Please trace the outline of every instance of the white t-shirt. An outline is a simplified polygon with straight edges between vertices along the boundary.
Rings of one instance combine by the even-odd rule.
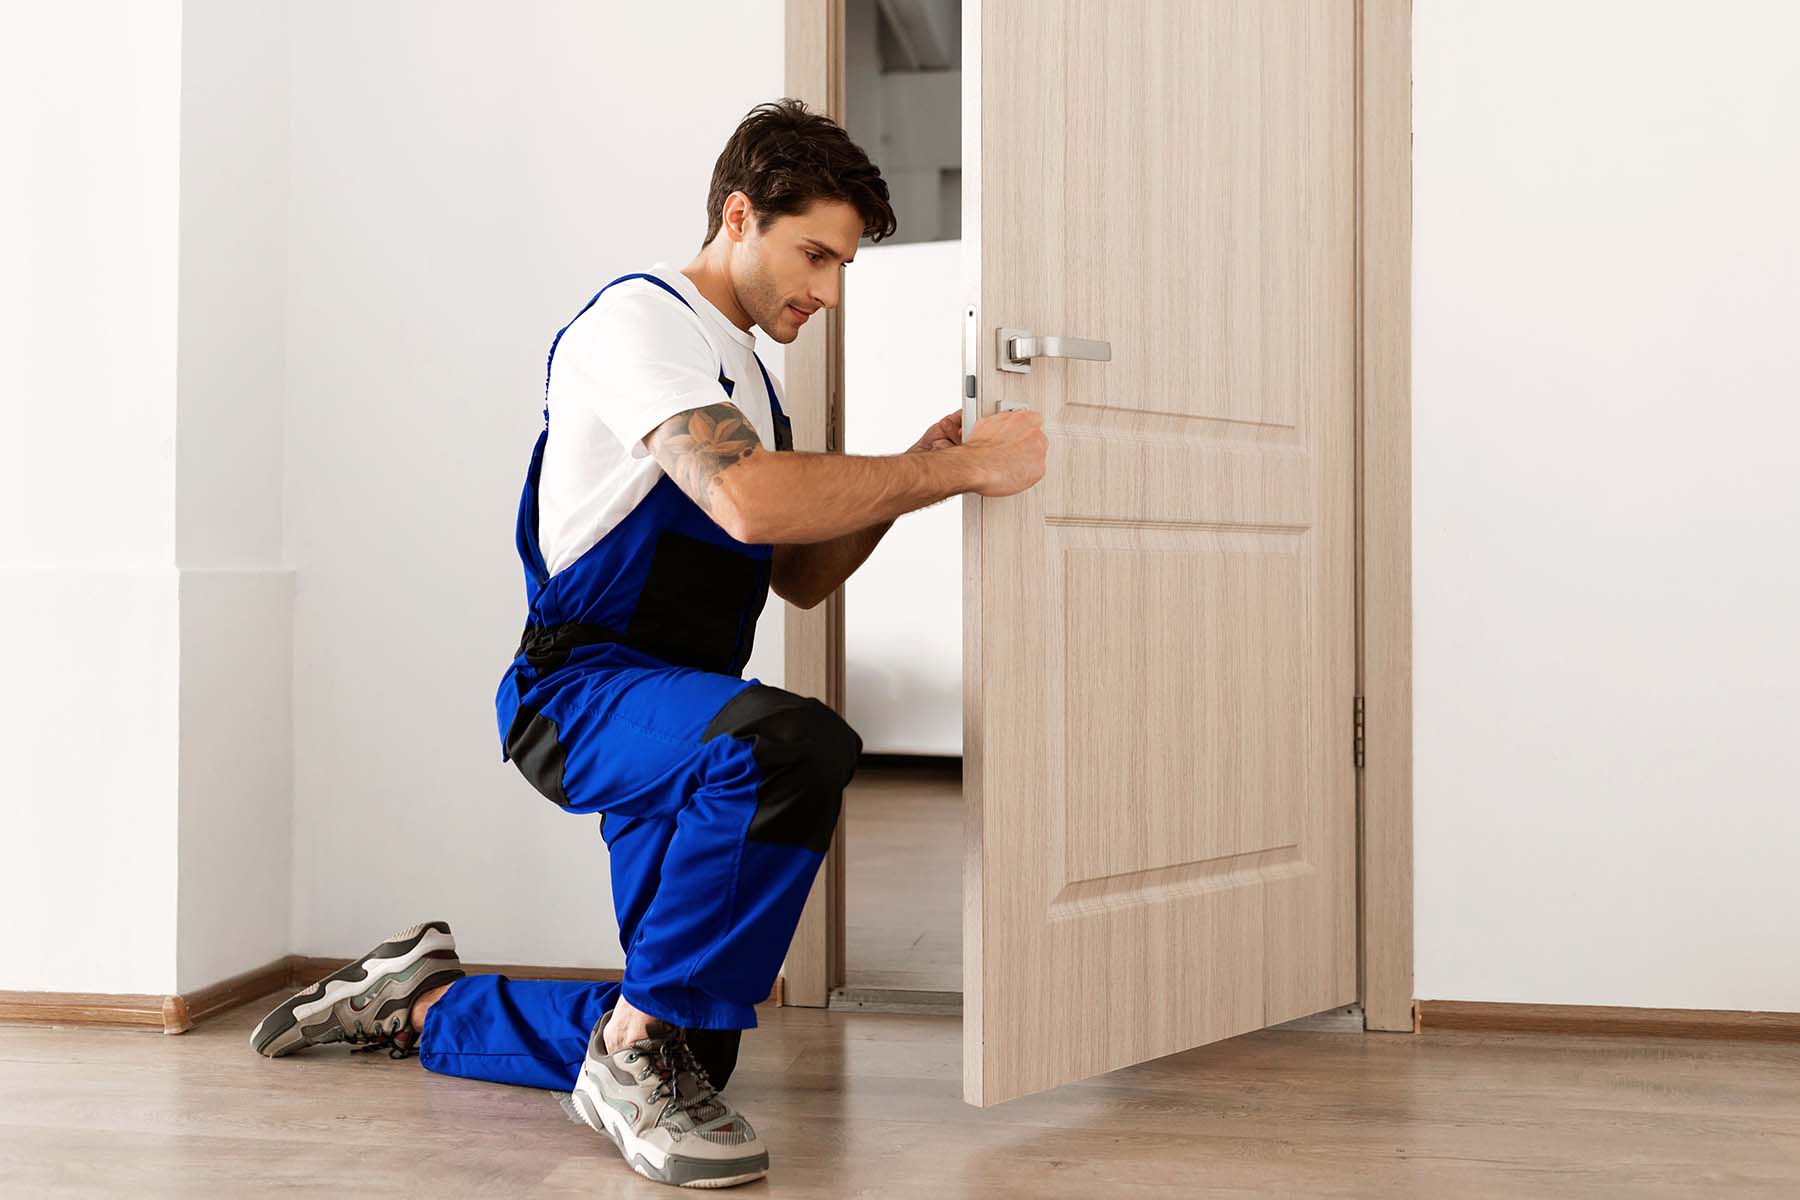
[[[729,401],[745,414],[765,447],[775,448],[774,412],[754,355],[755,336],[736,327],[677,269],[660,261],[648,271],[678,289],[692,310],[646,279],[632,279],[613,286],[567,328],[555,349],[548,386],[549,429],[539,481],[539,543],[550,575],[574,563],[632,511],[664,474],[641,440],[671,416],[690,409]],[[721,368],[734,385],[730,397],[718,381]],[[783,398],[776,379],[775,405]]]

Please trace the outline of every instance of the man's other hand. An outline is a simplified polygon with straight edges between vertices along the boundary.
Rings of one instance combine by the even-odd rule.
[[[907,453],[931,450],[938,450],[961,443],[963,413],[959,408],[936,422],[908,449]]]

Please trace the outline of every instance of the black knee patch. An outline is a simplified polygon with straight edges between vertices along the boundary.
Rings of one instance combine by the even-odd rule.
[[[565,754],[555,721],[535,709],[521,706],[516,713],[505,742],[507,755],[525,778],[542,794],[564,808],[570,806],[563,785]]]
[[[853,775],[863,745],[860,736],[837,713],[821,701],[762,684],[753,684],[732,698],[717,713],[703,735],[704,741],[722,733],[752,743],[752,752],[761,774],[756,809],[748,831],[748,841],[801,846],[820,854],[826,850],[839,819],[843,790]]]

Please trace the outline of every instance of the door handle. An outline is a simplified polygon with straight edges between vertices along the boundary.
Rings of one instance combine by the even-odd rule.
[[[1040,336],[1023,329],[999,328],[997,334],[996,364],[1001,370],[1029,373],[1033,358],[1059,358],[1106,362],[1112,358],[1109,341],[1063,336]]]

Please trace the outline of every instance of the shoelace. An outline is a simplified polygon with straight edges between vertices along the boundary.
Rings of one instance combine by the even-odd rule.
[[[416,1037],[401,1037],[405,1031],[400,1028],[390,1029],[379,1027],[372,1031],[359,1029],[345,1035],[342,1040],[354,1044],[351,1053],[362,1053],[386,1048],[389,1052],[389,1058],[397,1060],[407,1058],[415,1049]]]
[[[636,1054],[641,1058],[648,1058],[651,1070],[658,1076],[659,1084],[646,1099],[650,1104],[666,1096],[667,1101],[658,1117],[659,1123],[674,1108],[682,1109],[697,1126],[723,1114],[723,1105],[712,1105],[719,1091],[711,1082],[707,1072],[681,1034],[677,1033],[659,1041],[652,1055]],[[679,1085],[681,1073],[691,1074],[698,1086],[698,1091],[684,1099]],[[719,1111],[708,1112],[709,1104]]]
[[[389,1052],[389,1057],[396,1060],[403,1059],[413,1053],[413,1048],[390,1034],[372,1040],[366,1035],[360,1035],[344,1039],[351,1042],[368,1042],[368,1044],[354,1046],[350,1053],[361,1053],[386,1048]]]

